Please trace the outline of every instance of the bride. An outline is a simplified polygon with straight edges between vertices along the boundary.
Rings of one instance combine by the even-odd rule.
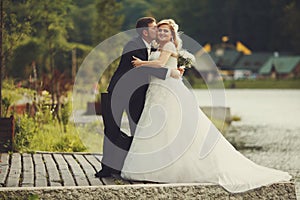
[[[150,84],[147,92],[145,106],[137,127],[136,132],[122,170],[121,176],[126,179],[170,183],[208,183],[219,184],[228,191],[233,193],[242,192],[277,182],[290,180],[291,176],[286,172],[268,168],[258,165],[245,157],[234,148],[222,135],[218,130],[199,108],[197,100],[181,80],[170,78],[163,80],[153,77]],[[178,25],[171,19],[161,20],[157,25],[157,39],[159,43],[159,50],[151,54],[149,61],[144,61],[135,57],[132,62],[137,67],[146,66],[158,67],[177,68],[177,63],[178,51],[181,47],[181,41],[178,35]],[[203,143],[208,133],[208,140],[214,141],[207,154],[203,156],[201,153],[203,149],[208,147]]]

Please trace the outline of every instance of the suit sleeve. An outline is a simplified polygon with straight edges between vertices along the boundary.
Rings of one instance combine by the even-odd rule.
[[[115,72],[114,73],[110,81],[110,83],[107,89],[107,91],[111,92],[114,88],[120,78],[125,74],[132,69],[133,69],[133,66],[131,62],[132,60],[132,56],[135,55],[141,55],[141,50],[137,48],[137,44],[133,41],[129,41],[125,46],[123,50],[119,65]]]
[[[134,68],[134,67],[132,64],[133,56],[140,58],[142,60],[147,60],[146,54],[145,56],[143,53],[144,49],[140,49],[140,48],[137,43],[131,42],[124,47],[123,54],[124,55],[120,62],[120,66],[127,64],[128,69],[127,71]],[[168,69],[164,68],[154,68],[149,66],[145,66],[142,70],[144,74],[145,73],[148,74],[164,80],[167,77]]]
[[[140,58],[142,60],[147,60],[147,52],[135,41],[129,41],[125,46],[123,50],[120,62],[118,67],[111,79],[110,83],[107,90],[110,92],[112,91],[119,80],[122,77],[130,71],[131,82],[133,80],[138,81],[139,79],[144,80],[148,80],[150,76],[151,75],[161,79],[166,79],[168,69],[164,68],[141,67],[139,67],[144,69],[142,69],[136,70],[132,64],[133,56]]]
[[[133,56],[142,57],[142,49],[139,49],[137,44],[131,41],[124,47],[121,58],[119,65],[119,67],[118,67],[126,72],[134,67],[131,62],[132,62],[133,58]],[[139,58],[142,59],[146,59],[144,58]]]

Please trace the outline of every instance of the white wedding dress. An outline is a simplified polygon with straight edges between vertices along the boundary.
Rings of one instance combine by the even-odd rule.
[[[286,172],[268,168],[258,165],[248,159],[236,150],[224,137],[200,109],[195,98],[190,90],[183,84],[182,80],[168,78],[165,80],[158,79],[153,77],[150,84],[147,92],[145,106],[136,130],[132,144],[125,160],[121,175],[124,179],[170,183],[206,183],[219,184],[228,191],[233,193],[242,192],[277,182],[286,181],[290,180],[291,176]],[[171,56],[167,62],[166,67],[171,68],[177,68],[177,58]],[[173,52],[177,52],[173,43],[169,42],[164,47],[164,49]],[[160,52],[158,51],[151,54],[150,59],[158,59]]]

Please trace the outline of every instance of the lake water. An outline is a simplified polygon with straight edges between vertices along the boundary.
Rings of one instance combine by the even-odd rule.
[[[300,128],[300,90],[279,90],[273,89],[267,90],[245,89],[227,89],[223,91],[219,90],[210,91],[206,90],[194,90],[194,93],[198,100],[199,106],[220,106],[224,105],[230,107],[232,115],[236,115],[241,117],[242,121],[238,123],[244,124],[269,126],[287,128],[289,129]]]

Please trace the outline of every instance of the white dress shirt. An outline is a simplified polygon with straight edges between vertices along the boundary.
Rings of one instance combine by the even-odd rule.
[[[147,48],[148,56],[148,61],[150,56],[151,50],[151,44],[150,44],[143,39],[142,39],[145,44],[146,48]]]

